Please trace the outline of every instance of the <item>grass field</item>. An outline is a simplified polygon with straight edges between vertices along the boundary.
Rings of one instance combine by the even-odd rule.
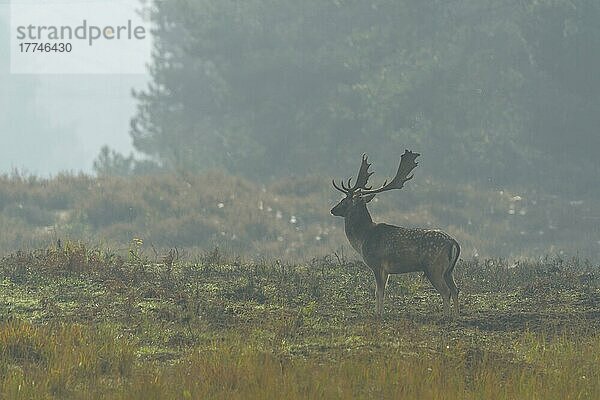
[[[363,264],[332,256],[297,265],[271,261],[248,264],[222,255],[216,250],[193,259],[179,257],[176,251],[150,257],[142,253],[140,240],[132,242],[125,256],[72,241],[32,252],[17,252],[0,260],[0,399],[174,399],[247,398],[534,399],[600,399],[600,273],[598,267],[575,260],[549,259],[537,262],[507,263],[503,260],[459,261],[456,275],[461,291],[462,315],[454,321],[441,318],[441,297],[417,274],[393,277],[387,291],[384,319],[374,318],[374,285],[370,271]]]

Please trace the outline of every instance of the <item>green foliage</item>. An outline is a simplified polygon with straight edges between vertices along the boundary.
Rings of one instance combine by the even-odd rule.
[[[349,248],[343,229],[343,221],[330,215],[329,210],[338,199],[328,180],[317,176],[282,179],[263,185],[217,172],[203,174],[157,175],[118,177],[59,176],[51,179],[0,176],[0,222],[4,228],[0,240],[0,251],[5,252],[42,246],[64,239],[87,240],[125,249],[133,238],[142,238],[145,249],[182,248],[195,255],[209,248],[218,247],[247,258],[276,257],[298,260],[342,251]],[[599,206],[592,198],[575,201],[528,190],[513,192],[491,190],[424,179],[415,180],[401,193],[391,193],[370,202],[373,219],[404,226],[418,226],[444,229],[457,238],[462,247],[464,257],[536,257],[545,252],[599,259],[600,246],[597,242],[600,226],[593,217],[600,214]]]
[[[20,203],[19,204],[13,203],[3,208],[5,209],[3,211],[6,216],[24,220],[27,224],[35,226],[44,226],[51,225],[54,221],[54,216],[52,212],[41,208],[34,204],[26,206]]]
[[[531,107],[535,101],[538,105],[532,108],[533,115],[528,124],[528,128],[532,135],[532,140],[537,148],[558,155],[561,162],[571,157],[582,158],[590,161],[597,160],[597,149],[600,145],[600,137],[597,133],[597,128],[600,123],[597,100],[600,95],[600,81],[596,73],[600,67],[600,54],[595,50],[600,42],[600,30],[597,21],[600,16],[600,3],[593,1],[577,0],[575,1],[543,1],[533,3],[527,7],[530,18],[522,24],[523,35],[529,46],[538,74],[528,85]]]
[[[93,165],[94,172],[99,176],[125,176],[145,174],[155,173],[159,171],[159,168],[158,164],[150,160],[145,160],[135,159],[132,153],[127,157],[126,157],[107,146],[103,146],[98,157],[94,160]]]
[[[301,173],[344,173],[355,168],[360,153],[377,154],[378,164],[394,163],[405,146],[421,152],[427,174],[453,182],[479,182],[493,187],[517,183],[564,193],[575,191],[597,194],[597,185],[589,181],[599,169],[594,149],[598,148],[598,53],[600,7],[595,0],[519,2],[476,1],[462,0],[457,2],[380,0],[372,1],[264,1],[227,2],[211,0],[171,2],[155,1],[148,7],[156,33],[154,60],[151,66],[152,81],[146,89],[136,93],[139,109],[132,121],[131,133],[135,147],[173,171],[218,168],[258,180]],[[575,173],[583,168],[588,174]]]
[[[123,176],[130,175],[132,170],[132,165],[134,162],[133,155],[126,157],[109,148],[108,146],[103,146],[97,158],[92,165],[97,175],[102,176],[110,175],[117,176]]]

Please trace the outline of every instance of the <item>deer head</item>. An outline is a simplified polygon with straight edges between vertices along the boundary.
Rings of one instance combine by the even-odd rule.
[[[386,180],[381,187],[374,189],[370,186],[367,186],[369,177],[374,173],[368,171],[371,165],[368,161],[367,155],[363,154],[361,164],[355,184],[351,186],[352,178],[349,178],[346,184],[341,180],[341,186],[338,186],[333,179],[331,184],[339,191],[346,195],[336,206],[331,209],[331,215],[345,217],[356,207],[364,206],[374,198],[376,194],[395,189],[401,189],[405,182],[413,178],[413,175],[408,176],[418,164],[414,161],[421,154],[406,150],[403,154],[395,177],[389,182]]]

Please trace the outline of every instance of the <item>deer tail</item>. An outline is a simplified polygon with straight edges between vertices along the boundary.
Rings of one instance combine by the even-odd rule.
[[[460,255],[461,250],[459,245],[457,241],[453,239],[451,241],[451,246],[449,250],[448,257],[449,255],[449,268],[446,270],[445,275],[451,275],[458,260]]]

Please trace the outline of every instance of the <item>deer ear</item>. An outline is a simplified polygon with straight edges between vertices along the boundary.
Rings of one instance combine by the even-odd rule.
[[[371,194],[373,195],[369,195],[362,197],[362,198],[365,203],[369,203],[375,196],[375,194]]]

